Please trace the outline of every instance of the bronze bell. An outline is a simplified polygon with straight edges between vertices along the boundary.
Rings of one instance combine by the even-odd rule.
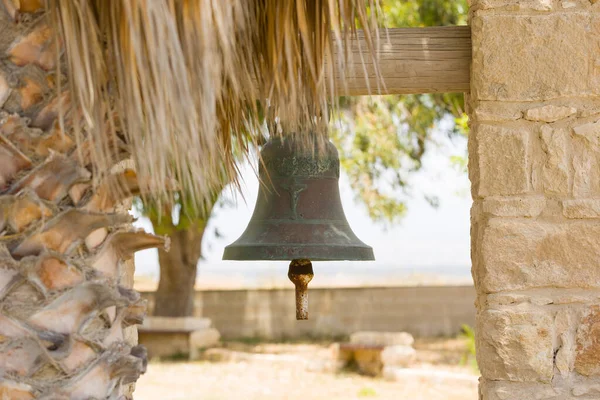
[[[291,260],[288,276],[296,286],[297,319],[307,319],[307,301],[306,287],[313,275],[311,261],[356,260],[374,260],[373,249],[358,239],[348,224],[342,207],[338,185],[340,168],[340,163],[336,147],[329,141],[320,144],[315,137],[313,145],[306,145],[293,136],[275,138],[266,143],[261,152],[262,161],[259,168],[260,189],[253,215],[246,229],[239,239],[225,248],[223,260]]]

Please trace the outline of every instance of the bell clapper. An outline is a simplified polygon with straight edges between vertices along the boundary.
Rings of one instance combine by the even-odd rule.
[[[295,286],[296,316],[296,320],[308,320],[308,284],[312,279],[314,275],[311,262],[307,259],[297,259],[291,261],[288,273],[288,277]]]

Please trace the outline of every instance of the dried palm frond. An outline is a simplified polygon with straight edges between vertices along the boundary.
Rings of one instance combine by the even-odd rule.
[[[60,42],[64,47],[72,106],[73,128],[80,142],[85,137],[94,139],[89,157],[95,171],[106,171],[114,162],[115,142],[125,141],[135,161],[140,181],[150,183],[144,192],[162,196],[174,179],[196,204],[202,204],[224,178],[236,182],[235,154],[250,152],[261,137],[265,117],[272,134],[322,132],[326,129],[329,108],[335,101],[334,70],[344,71],[351,37],[359,26],[364,29],[369,56],[375,61],[377,0],[49,0],[53,24],[60,33]]]

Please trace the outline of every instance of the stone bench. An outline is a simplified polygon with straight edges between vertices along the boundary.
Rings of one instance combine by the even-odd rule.
[[[193,360],[198,359],[200,352],[204,349],[217,345],[220,339],[220,335],[218,331],[212,327],[211,319],[192,317],[146,317],[143,324],[138,327],[138,333],[139,343],[144,345],[148,350],[149,357],[187,358]]]
[[[332,356],[334,363],[334,369],[341,369],[353,363],[356,365],[360,373],[367,375],[374,376],[380,375],[385,367],[391,366],[408,367],[415,361],[416,353],[412,346],[414,340],[411,334],[403,332],[358,332],[350,336],[350,341],[345,343],[336,343],[331,346]]]

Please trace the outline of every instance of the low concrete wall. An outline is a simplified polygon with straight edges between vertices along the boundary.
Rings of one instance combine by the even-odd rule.
[[[434,287],[341,288],[318,288],[309,290],[310,313],[308,321],[295,321],[294,289],[197,291],[195,302],[195,316],[210,318],[224,339],[247,338],[259,338],[276,340],[309,337],[332,337],[345,336],[360,330],[389,331],[406,331],[418,337],[447,336],[458,333],[462,324],[474,325],[475,315],[475,292],[473,286],[440,286]],[[145,292],[143,296],[149,300],[151,313],[153,293]]]

